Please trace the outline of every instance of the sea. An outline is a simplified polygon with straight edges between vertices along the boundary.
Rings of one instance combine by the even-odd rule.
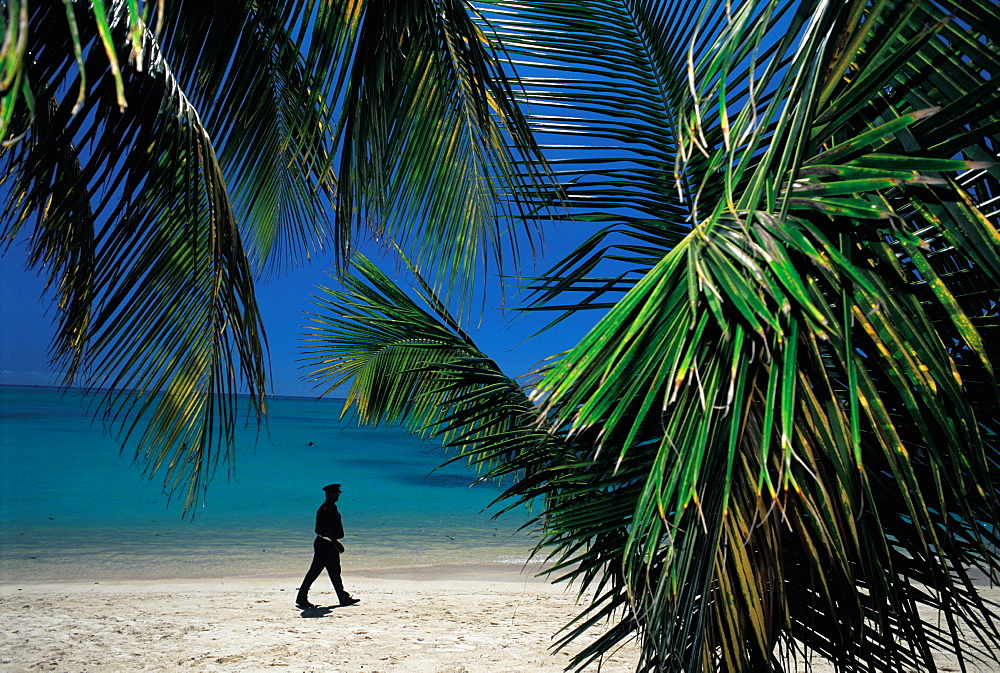
[[[475,471],[461,462],[444,465],[450,457],[436,444],[397,427],[361,428],[351,414],[341,418],[343,399],[271,397],[266,426],[259,431],[255,422],[237,431],[235,469],[230,476],[220,467],[203,500],[183,517],[181,503],[163,493],[162,477],[145,478],[141,469],[93,417],[86,398],[72,389],[0,385],[0,582],[26,582],[303,575],[311,559],[315,513],[324,498],[323,485],[340,482],[344,491],[338,504],[345,527],[344,573],[371,568],[415,568],[439,565],[525,564],[535,546],[535,533],[523,527],[532,516],[523,506],[494,518],[500,507],[492,505],[505,485],[479,481]]]

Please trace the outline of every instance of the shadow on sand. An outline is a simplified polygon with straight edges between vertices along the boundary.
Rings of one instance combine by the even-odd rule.
[[[316,607],[302,609],[300,615],[304,618],[320,618],[329,615],[333,609],[340,607],[341,606],[318,606]]]

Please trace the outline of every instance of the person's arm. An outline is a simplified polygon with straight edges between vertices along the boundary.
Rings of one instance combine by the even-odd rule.
[[[343,553],[345,548],[341,540],[344,536],[344,532],[342,524],[342,520],[339,511],[335,509],[331,513],[331,522],[332,536],[334,539],[338,552]]]

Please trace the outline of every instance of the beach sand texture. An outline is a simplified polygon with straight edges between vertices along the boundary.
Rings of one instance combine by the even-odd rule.
[[[476,580],[474,569],[441,567],[407,570],[368,571],[368,575],[347,577],[349,589],[363,601],[358,606],[303,612],[293,607],[298,577],[178,580],[151,580],[7,584],[0,587],[0,672],[58,671],[64,673],[118,673],[178,671],[221,672],[369,673],[394,671],[420,673],[529,673],[563,670],[570,655],[550,652],[554,633],[578,611],[573,593],[511,570],[496,570]],[[637,651],[630,645],[604,661],[598,670],[605,673],[634,671]],[[336,598],[329,588],[318,583],[310,597],[315,604],[330,605]],[[955,662],[943,657],[939,663],[943,672],[960,670]],[[971,670],[1000,671],[1000,663]],[[985,589],[994,600],[1000,597],[1000,589]],[[834,670],[819,664],[813,669],[820,673]],[[581,640],[570,647],[574,651],[584,644]]]
[[[570,656],[550,653],[554,633],[575,611],[573,595],[558,587],[531,579],[492,581],[351,577],[350,588],[362,601],[358,606],[302,612],[293,606],[298,578],[148,581],[7,585],[0,588],[0,613],[4,626],[0,641],[0,672],[53,671],[68,673],[125,673],[155,671],[288,671],[316,673],[398,671],[450,673],[562,671]],[[634,670],[634,650],[626,649],[603,663],[601,670],[612,673]],[[328,587],[316,587],[309,598],[322,606],[336,601]]]

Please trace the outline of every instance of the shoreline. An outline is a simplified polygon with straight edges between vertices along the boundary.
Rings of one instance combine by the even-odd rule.
[[[115,531],[90,532],[77,529],[61,536],[58,532],[23,534],[0,531],[0,583],[20,582],[143,580],[174,580],[208,578],[292,576],[304,574],[312,558],[314,536],[285,530],[245,530],[235,533],[203,531],[193,536],[148,534],[132,530],[120,535]],[[543,562],[539,556],[529,562],[533,546],[526,539],[494,538],[473,532],[465,536],[449,536],[401,538],[393,536],[350,536],[343,541],[347,547],[342,557],[343,574],[377,574],[390,569],[399,569],[396,574],[409,572],[434,573],[415,569],[445,566],[474,568],[480,566],[487,569],[472,574],[488,578],[493,571],[504,573],[528,565],[534,567]]]
[[[447,581],[508,583],[525,582],[545,584],[553,583],[542,573],[550,565],[534,561],[529,563],[517,562],[440,562],[405,565],[350,567],[345,566],[342,575],[346,584],[354,577],[360,581],[377,580],[396,580],[418,582],[440,582]],[[199,573],[171,576],[98,577],[94,576],[66,577],[10,577],[5,569],[0,575],[0,592],[9,587],[53,587],[67,585],[140,585],[160,583],[210,583],[231,581],[290,582],[297,584],[308,567],[308,558],[299,573],[283,569],[244,574],[236,572],[212,574]],[[327,577],[324,573],[317,581],[317,587]]]

